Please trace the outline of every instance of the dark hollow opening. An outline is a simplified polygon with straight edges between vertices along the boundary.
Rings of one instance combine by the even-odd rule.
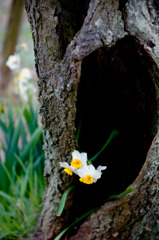
[[[60,0],[58,3],[60,6],[61,11],[58,13],[56,14],[59,15],[61,20],[59,25],[57,31],[58,32],[60,37],[59,41],[61,42],[62,52],[63,56],[64,55],[67,45],[70,43],[76,33],[79,31],[83,24],[84,19],[87,14],[88,9],[90,0],[65,0]]]
[[[143,49],[141,50],[141,46],[130,37],[119,41],[118,43],[109,49],[104,47],[95,51],[83,60],[80,81],[77,98],[77,109],[76,126],[77,128],[82,115],[83,117],[82,125],[79,140],[79,147],[82,152],[87,152],[89,158],[93,157],[103,146],[113,129],[118,129],[121,133],[114,138],[98,159],[93,162],[94,166],[103,165],[107,165],[107,170],[103,171],[102,178],[92,185],[88,185],[81,183],[77,180],[78,186],[75,191],[75,207],[80,215],[90,209],[104,204],[108,196],[114,194],[118,194],[126,189],[136,178],[146,158],[147,153],[156,130],[156,90],[153,82],[147,67],[147,63],[152,64],[148,55]],[[139,54],[139,50],[144,52],[144,54]]]

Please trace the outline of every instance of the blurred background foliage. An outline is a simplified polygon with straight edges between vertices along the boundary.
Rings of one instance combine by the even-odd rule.
[[[15,10],[12,11],[12,6],[14,6],[16,1],[18,5],[18,1],[23,2],[23,0],[6,0],[4,1],[0,1],[0,66],[1,64],[0,69],[1,69],[0,74],[1,77],[0,82],[1,83],[5,81],[2,77],[2,69],[3,61],[7,61],[8,56],[13,54],[17,45],[22,43],[26,43],[28,47],[28,51],[24,52],[21,61],[23,66],[26,66],[31,69],[33,74],[34,78],[36,78],[36,75],[34,65],[34,57],[33,44],[31,32],[29,23],[28,22],[26,13],[23,5],[21,16],[18,28],[19,28],[19,31],[15,32],[13,28],[13,34],[17,34],[17,40],[14,45],[14,46],[10,47],[13,41],[13,36],[12,36],[7,39],[6,38],[8,35],[8,28],[13,26],[10,23],[15,22],[14,17],[17,14]],[[6,57],[4,51],[6,43],[6,39],[7,40],[9,41],[8,45],[10,49],[10,52],[7,52],[7,56]],[[3,96],[8,94],[7,90],[1,88],[0,95]],[[11,74],[10,79],[9,86],[7,86],[7,89],[10,88],[11,80],[12,76]],[[12,12],[15,14],[11,16]]]
[[[20,68],[15,71],[11,71],[5,64],[6,69],[9,73],[9,81],[7,82],[3,73],[2,68],[5,53],[4,52],[6,41],[9,47],[13,42],[13,38],[11,37],[6,38],[9,27],[13,22],[18,10],[13,10],[18,2],[18,0],[6,0],[4,1],[0,1],[0,65],[1,69],[0,80],[1,85],[0,92],[0,239],[25,239],[33,232],[42,207],[42,199],[45,186],[45,182],[43,177],[44,161],[43,140],[42,129],[38,112],[39,112],[39,105],[37,99],[37,91],[32,92],[27,99],[27,101],[22,101],[15,91],[15,80],[20,72]],[[13,50],[9,54],[9,55],[5,60],[5,62],[10,55],[14,55],[17,50],[17,46],[23,44],[27,45],[27,50],[22,52],[21,57],[21,66],[28,69],[31,72],[32,80],[36,89],[36,75],[34,67],[34,60],[33,45],[30,28],[23,4],[19,25],[16,26],[19,27],[17,39]],[[18,80],[20,81],[20,76]]]

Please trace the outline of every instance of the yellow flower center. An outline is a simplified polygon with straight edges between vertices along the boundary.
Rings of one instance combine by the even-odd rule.
[[[19,75],[19,79],[21,79],[23,77],[23,73],[21,72]]]
[[[92,176],[91,175],[87,175],[84,177],[79,179],[80,181],[86,184],[92,184],[94,182]]]
[[[71,162],[71,166],[75,168],[76,169],[80,168],[81,166],[82,168],[82,164],[80,160],[79,159],[75,159],[75,160]]]
[[[69,168],[65,168],[64,171],[69,175],[73,175],[73,173]]]

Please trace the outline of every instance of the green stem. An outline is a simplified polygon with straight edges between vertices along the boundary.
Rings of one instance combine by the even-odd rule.
[[[108,201],[121,198],[128,194],[129,193],[133,190],[133,187],[128,187],[126,190],[121,193],[117,195],[112,195],[108,197],[106,201],[108,202]]]
[[[57,236],[56,237],[54,240],[59,240],[65,233],[67,231],[73,226],[80,221],[90,215],[94,212],[98,210],[99,208],[100,207],[96,208],[95,208],[89,211],[80,217],[76,220],[70,225],[66,228]]]
[[[78,146],[78,142],[81,129],[83,118],[83,116],[81,116],[78,126],[76,135],[75,139]]]
[[[106,142],[99,152],[92,158],[88,160],[88,162],[92,162],[92,161],[96,160],[96,159],[104,150],[115,136],[119,135],[119,130],[113,130],[110,135]]]

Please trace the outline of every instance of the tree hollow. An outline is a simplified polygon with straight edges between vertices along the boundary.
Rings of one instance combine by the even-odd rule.
[[[118,194],[126,189],[135,179],[138,175],[142,166],[145,161],[147,153],[153,138],[156,132],[157,106],[155,85],[147,68],[147,64],[152,65],[152,62],[145,50],[131,37],[127,37],[117,42],[116,45],[110,48],[103,47],[96,50],[83,60],[81,70],[81,76],[78,90],[77,101],[76,128],[78,128],[79,123],[82,119],[81,129],[79,139],[79,149],[83,152],[87,152],[88,158],[92,158],[102,147],[113,130],[116,129],[120,132],[98,158],[93,162],[94,166],[102,165],[106,165],[107,169],[103,173],[101,179],[96,183],[88,186],[77,182],[79,186],[76,191],[75,195],[76,201],[75,207],[80,215],[92,208],[100,206],[105,203],[107,197],[113,194]]]

